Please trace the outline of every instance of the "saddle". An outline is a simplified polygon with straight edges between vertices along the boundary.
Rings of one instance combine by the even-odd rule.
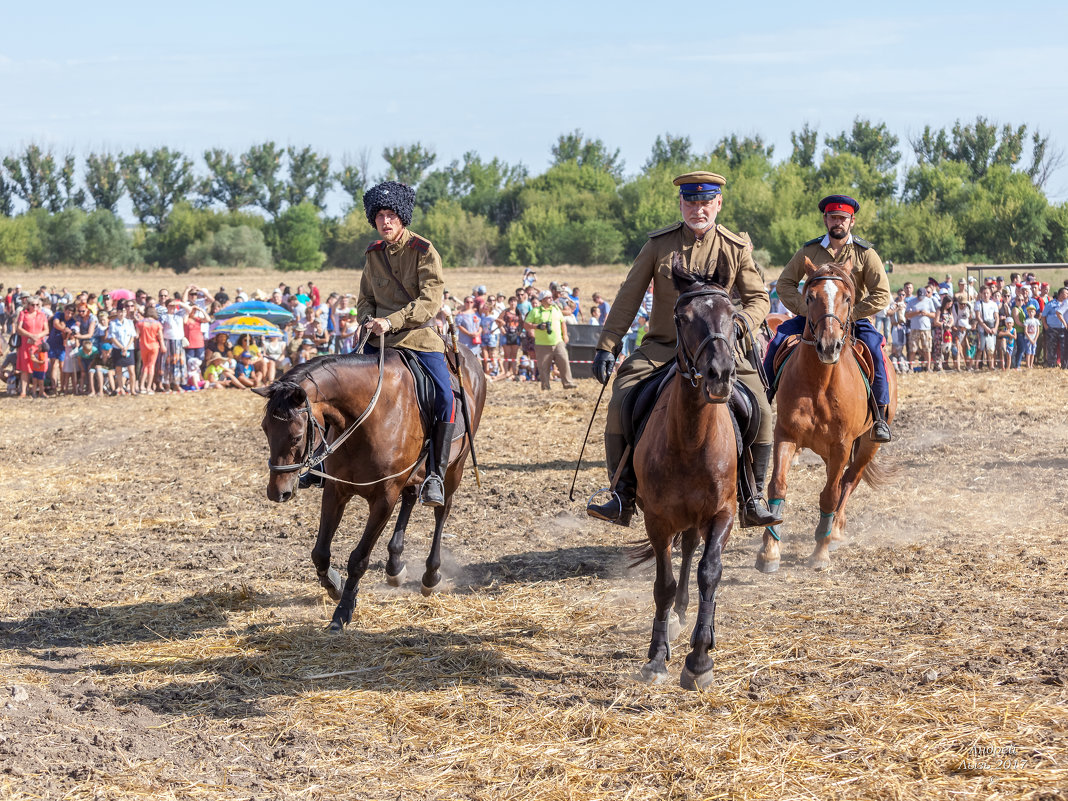
[[[637,384],[624,400],[621,410],[621,418],[624,439],[633,452],[644,430],[653,409],[664,389],[677,372],[676,363],[672,361],[660,367]],[[737,380],[728,406],[735,434],[737,452],[739,456],[755,442],[760,422],[760,409],[751,391]]]
[[[783,369],[787,361],[791,357],[802,340],[802,335],[794,334],[785,338],[776,353],[773,365],[773,374],[772,389],[776,389]],[[875,376],[875,366],[868,350],[858,339],[851,342],[851,350],[865,380],[870,395],[870,386]]]
[[[412,375],[415,385],[416,395],[421,419],[426,433],[431,431],[434,418],[434,404],[437,390],[432,378],[418,359],[411,351],[405,348],[395,348],[391,349],[398,354]],[[458,379],[450,369],[450,384],[456,397],[456,403],[459,403],[459,386]],[[464,426],[463,415],[458,413],[454,416],[458,427],[456,433],[457,438],[464,432]]]

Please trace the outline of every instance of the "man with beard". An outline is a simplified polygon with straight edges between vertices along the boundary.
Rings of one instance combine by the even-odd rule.
[[[777,348],[787,336],[803,333],[806,324],[804,295],[798,288],[805,275],[805,257],[818,267],[831,262],[838,264],[851,260],[856,299],[851,314],[854,336],[869,349],[875,368],[875,376],[871,388],[877,404],[877,418],[871,429],[871,440],[878,442],[891,442],[891,432],[886,420],[889,392],[882,348],[884,340],[869,318],[888,305],[891,297],[889,283],[880,258],[871,244],[851,233],[859,206],[857,200],[845,195],[831,195],[818,202],[827,231],[826,235],[809,240],[791,259],[783,270],[777,285],[780,299],[785,306],[798,316],[782,323],[768,348],[764,364],[770,378]]]
[[[640,345],[622,363],[615,378],[606,422],[605,443],[608,476],[615,476],[626,451],[622,419],[624,400],[641,380],[675,357],[676,333],[673,314],[678,292],[673,284],[671,264],[673,254],[679,253],[690,272],[712,276],[727,292],[736,291],[740,299],[736,325],[740,328],[736,358],[737,378],[751,390],[760,408],[760,421],[755,443],[746,453],[753,469],[753,485],[744,477],[747,472],[738,466],[743,527],[777,525],[781,520],[770,511],[762,495],[766,471],[772,448],[771,411],[755,366],[748,359],[749,332],[756,332],[770,309],[769,295],[751,258],[749,240],[714,222],[722,204],[723,176],[707,172],[695,172],[675,177],[682,220],[652,233],[636,259],[605,320],[594,358],[593,371],[598,381],[607,385],[628,331],[652,282],[653,290],[647,331]],[[605,504],[588,504],[587,513],[592,517],[629,527],[636,503],[636,480],[630,458],[619,471],[614,494]]]

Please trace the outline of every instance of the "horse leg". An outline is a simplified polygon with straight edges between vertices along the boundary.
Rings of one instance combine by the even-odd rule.
[[[429,596],[440,590],[441,576],[439,570],[441,562],[440,550],[444,524],[452,505],[452,495],[446,495],[445,504],[434,508],[435,522],[431,546],[426,562],[426,568],[421,581],[421,591],[424,596]]]
[[[401,504],[393,534],[388,544],[389,555],[386,567],[386,578],[389,585],[395,587],[401,586],[407,576],[406,566],[402,559],[404,544],[404,537],[409,519],[417,497],[417,490],[412,486],[402,491]]]
[[[338,491],[334,482],[328,482],[324,488],[322,497],[319,529],[316,542],[310,554],[321,586],[325,588],[330,599],[336,601],[341,599],[342,581],[339,572],[330,565],[332,541],[352,494]]]
[[[669,629],[668,633],[669,641],[673,642],[680,634],[686,623],[686,613],[689,602],[689,578],[691,570],[693,556],[699,541],[699,532],[697,528],[691,528],[682,533],[680,574],[675,595],[674,614],[669,620]]]
[[[680,677],[680,685],[685,689],[705,689],[713,680],[713,659],[710,652],[714,645],[716,594],[722,574],[722,553],[730,534],[734,521],[734,510],[721,510],[705,530],[705,549],[698,567],[697,577],[700,596],[699,609],[691,640],[691,650],[685,661],[685,666]]]
[[[881,444],[875,442],[865,436],[860,438],[855,452],[842,478],[841,489],[830,538],[829,550],[833,552],[848,541],[844,533],[846,524],[846,505],[852,493],[860,482],[866,468],[875,456]]]
[[[396,494],[390,493],[369,501],[369,515],[363,534],[355,549],[351,552],[348,562],[348,575],[338,604],[333,614],[329,630],[332,634],[339,634],[345,625],[350,623],[356,600],[358,585],[368,566],[370,554],[382,531],[388,522],[397,498]]]
[[[656,570],[653,591],[655,609],[651,641],[648,653],[648,662],[640,669],[639,680],[648,683],[660,683],[668,678],[666,663],[670,659],[671,649],[669,633],[671,620],[675,613],[670,607],[676,595],[677,585],[674,577],[671,559],[671,548],[674,532],[660,521],[646,516],[645,522],[648,537],[654,552]]]
[[[830,565],[830,537],[836,512],[838,508],[841,495],[842,479],[848,459],[848,451],[843,449],[838,451],[832,451],[828,456],[826,463],[827,480],[820,496],[820,519],[815,532],[815,547],[807,562],[809,567],[816,570],[827,569]]]
[[[769,501],[772,511],[777,513],[784,507],[787,488],[787,477],[797,448],[796,443],[786,440],[777,440],[775,444],[773,475],[769,487]],[[780,535],[779,526],[764,529],[762,547],[756,558],[756,568],[765,573],[778,572],[780,565]]]

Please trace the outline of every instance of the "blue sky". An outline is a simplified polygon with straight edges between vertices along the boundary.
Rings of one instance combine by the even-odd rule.
[[[0,152],[7,153],[33,142],[74,154],[164,145],[184,151],[202,167],[201,154],[211,146],[237,151],[270,139],[282,144],[311,145],[336,161],[369,149],[374,171],[384,170],[382,147],[421,141],[445,164],[470,150],[542,171],[558,134],[578,128],[620,150],[630,173],[639,169],[659,133],[687,134],[702,151],[728,133],[759,134],[776,145],[776,158],[790,154],[790,132],[808,121],[826,135],[848,128],[857,115],[884,122],[902,139],[906,163],[912,160],[906,136],[977,116],[1042,129],[1062,148],[1068,146],[1068,6],[1049,3],[812,3],[689,4],[609,2],[467,3],[344,3],[192,2],[175,4],[54,2],[6,8],[0,52]],[[1055,174],[1046,191],[1054,200],[1068,199],[1068,166]]]

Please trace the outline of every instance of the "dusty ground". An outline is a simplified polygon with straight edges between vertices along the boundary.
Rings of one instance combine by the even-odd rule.
[[[1068,601],[1063,479],[1068,463],[1064,373],[1042,370],[1028,374],[907,376],[895,442],[883,452],[900,473],[894,486],[878,494],[863,486],[851,507],[853,544],[837,553],[831,571],[805,570],[822,471],[807,454],[793,473],[782,573],[765,577],[751,568],[758,538],[737,530],[728,548],[719,605],[716,685],[704,695],[635,683],[649,638],[651,570],[628,571],[624,544],[642,534],[587,520],[581,513],[584,495],[604,482],[596,437],[573,504],[566,498],[571,472],[597,388],[591,380],[569,393],[510,383],[492,385],[479,445],[485,486],[463,486],[445,539],[453,591],[425,600],[415,584],[427,544],[429,513],[415,512],[407,551],[413,582],[395,591],[383,582],[384,542],[378,545],[353,624],[339,639],[323,633],[332,608],[316,585],[308,554],[318,519],[318,494],[308,490],[287,506],[267,502],[260,399],[237,391],[127,398],[0,401],[0,501],[4,560],[0,604],[0,796],[7,798],[753,798],[1068,798]],[[354,503],[335,544],[335,563],[342,566],[364,515]],[[685,643],[681,639],[670,668],[677,673]]]

